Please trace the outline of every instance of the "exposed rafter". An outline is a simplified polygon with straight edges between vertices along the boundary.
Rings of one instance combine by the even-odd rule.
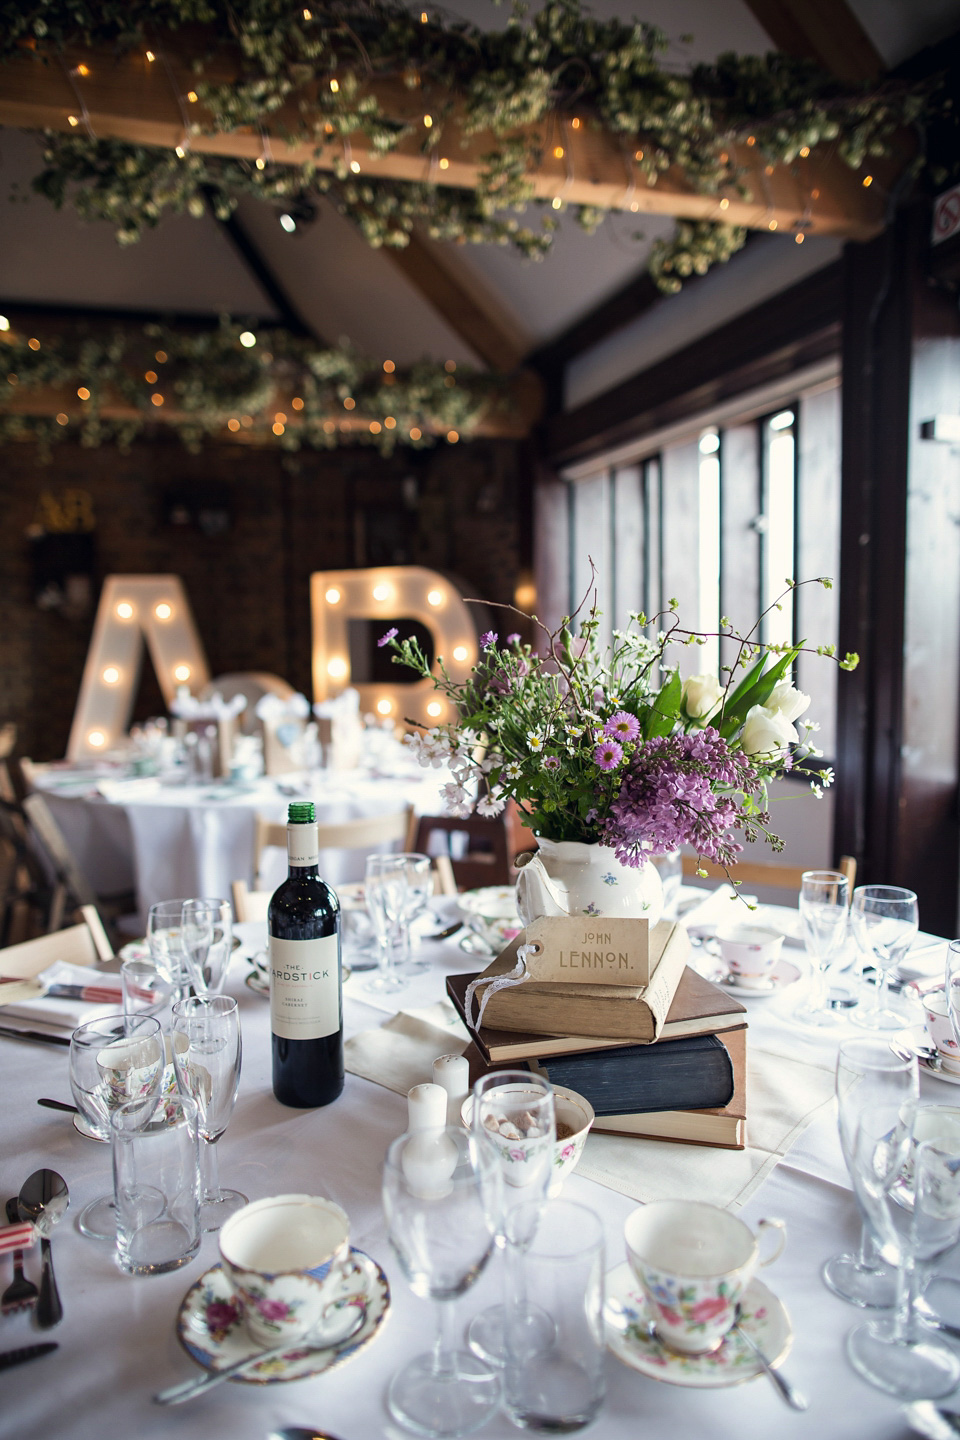
[[[746,0],[746,4],[764,29],[777,49],[794,56],[814,59],[828,72],[849,83],[870,82],[885,70],[885,64],[866,31],[845,0]]]
[[[767,167],[758,147],[734,146],[730,153],[742,170],[751,199],[734,192],[722,197],[698,192],[683,173],[673,167],[651,185],[637,167],[625,138],[585,125],[568,134],[564,158],[555,158],[548,123],[532,128],[544,152],[543,162],[529,178],[537,196],[571,203],[691,218],[788,232],[801,224],[806,233],[866,239],[881,231],[883,205],[878,186],[868,189],[832,152],[816,150],[795,166]],[[76,84],[83,83],[84,122],[95,136],[172,149],[187,142],[180,98],[194,83],[187,59],[153,67],[134,54],[122,58],[79,50],[66,53],[63,66],[43,65],[30,58],[12,60],[0,69],[0,123],[28,129],[75,130],[78,106]],[[432,165],[422,152],[416,133],[404,138],[393,151],[379,156],[361,134],[350,137],[349,156],[361,174],[474,189],[492,140],[485,134],[463,137],[454,118],[445,127],[446,168]],[[429,86],[413,92],[400,82],[376,81],[371,86],[385,114],[418,127],[426,106],[439,113],[450,103],[456,116],[456,98]],[[263,137],[253,131],[223,134],[201,133],[188,140],[195,151],[257,160],[263,154]],[[300,164],[313,160],[328,171],[344,163],[348,147],[337,139],[315,156],[312,145],[273,145],[275,161]],[[278,132],[297,118],[280,111],[272,120]],[[203,126],[204,111],[200,104],[190,107],[190,118]],[[69,74],[82,64],[87,72],[78,83]],[[227,70],[209,78],[228,81],[235,77]]]

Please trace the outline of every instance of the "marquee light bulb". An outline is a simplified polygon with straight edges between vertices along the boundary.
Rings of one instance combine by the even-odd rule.
[[[346,661],[341,657],[334,657],[328,661],[327,668],[328,675],[332,678],[337,679],[344,678],[347,674],[348,669]]]
[[[392,702],[386,698],[382,698],[377,703],[376,708],[378,713],[384,716],[388,715],[392,712],[393,706]]]
[[[168,620],[172,615],[172,608],[167,602],[162,602],[156,605],[154,612],[156,619],[163,621]]]
[[[252,348],[257,342],[255,334],[248,330],[244,330],[238,337],[241,345],[247,348]]]
[[[190,666],[185,664],[178,664],[174,669],[173,673],[174,677],[178,682],[183,683],[189,680],[191,673]]]
[[[338,603],[342,599],[340,590],[335,587],[330,587],[325,594],[325,598],[329,604],[333,605]]]
[[[429,604],[433,606],[438,606],[442,604],[444,597],[441,591],[434,589],[428,592],[426,597]]]
[[[106,743],[106,735],[100,730],[94,730],[88,733],[87,740],[89,745],[95,748],[102,748]]]
[[[466,661],[469,653],[467,647],[463,645],[457,645],[453,651],[453,658],[457,661],[461,663]]]
[[[129,619],[133,617],[134,611],[133,605],[126,601],[121,601],[116,608],[116,613],[119,618],[124,619]]]
[[[114,666],[107,666],[102,673],[102,678],[103,682],[109,685],[114,685],[120,680],[120,672],[118,668]]]
[[[440,716],[442,712],[442,705],[436,701],[432,701],[426,706],[427,714],[435,719]]]
[[[389,586],[385,584],[379,584],[373,588],[373,598],[378,601],[383,602],[389,599],[391,591]]]

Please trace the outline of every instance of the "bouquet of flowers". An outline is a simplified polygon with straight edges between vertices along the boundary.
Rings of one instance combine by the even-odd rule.
[[[481,637],[481,654],[467,681],[455,684],[438,656],[435,675],[418,643],[391,630],[378,643],[395,651],[393,659],[427,678],[458,707],[459,721],[405,737],[424,766],[448,767],[455,778],[443,788],[448,814],[497,816],[512,796],[535,834],[550,840],[599,843],[612,848],[622,864],[641,866],[648,855],[692,845],[699,857],[729,867],[745,842],[762,837],[779,851],[783,842],[771,831],[766,789],[773,778],[790,770],[809,775],[816,795],[833,780],[832,772],[804,763],[821,755],[809,738],[820,727],[803,717],[811,701],[790,682],[792,666],[805,645],[769,646],[756,640],[763,617],[743,636],[723,618],[719,633],[734,646],[734,661],[717,676],[698,674],[681,681],[679,667],[667,662],[669,646],[705,644],[707,636],[680,628],[676,601],[656,617],[632,612],[627,630],[614,630],[612,644],[602,650],[597,637],[601,618],[594,599],[575,636],[573,626],[588,602],[552,632],[532,617],[542,636],[536,652],[515,633],[502,640],[492,630]],[[859,657],[847,654],[839,668],[854,669]],[[835,659],[834,646],[819,646],[815,652]]]

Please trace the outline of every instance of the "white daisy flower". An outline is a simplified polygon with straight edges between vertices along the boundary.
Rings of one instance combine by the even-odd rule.
[[[528,747],[532,752],[536,753],[542,750],[544,742],[542,737],[534,731],[527,731],[527,737]]]

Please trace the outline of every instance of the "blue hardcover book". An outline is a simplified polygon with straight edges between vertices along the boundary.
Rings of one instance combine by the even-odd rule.
[[[647,1112],[711,1109],[723,1109],[733,1099],[735,1086],[734,1066],[726,1046],[713,1034],[662,1041],[654,1045],[625,1046],[563,1056],[549,1056],[530,1062],[531,1067],[547,1075],[551,1083],[576,1091],[589,1101],[598,1117]]]

